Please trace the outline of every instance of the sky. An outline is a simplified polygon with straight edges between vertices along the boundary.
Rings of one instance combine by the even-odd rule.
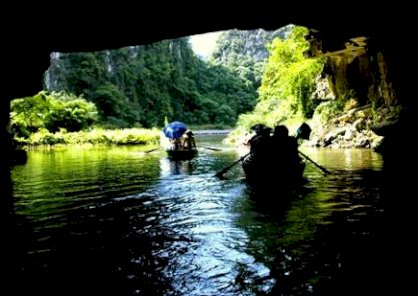
[[[202,34],[194,35],[190,36],[190,40],[192,47],[192,48],[196,54],[204,58],[206,58],[211,54],[215,47],[216,40],[223,31],[217,31],[219,32],[214,32]]]

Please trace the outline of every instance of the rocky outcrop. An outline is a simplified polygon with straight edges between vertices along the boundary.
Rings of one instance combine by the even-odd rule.
[[[378,146],[382,139],[370,129],[372,122],[372,113],[370,105],[367,105],[352,109],[344,113],[344,114],[333,119],[320,130],[313,133],[310,145],[318,147],[345,148],[373,148]]]
[[[344,49],[328,52],[322,46],[322,42],[318,41],[319,35],[314,33],[310,35],[311,45],[310,55],[326,58],[326,64],[324,68],[323,76],[327,79],[329,89],[333,95],[322,95],[322,101],[334,102],[334,109],[329,111],[335,114],[333,118],[327,118],[326,122],[322,119],[314,119],[315,126],[310,145],[320,147],[345,148],[373,148],[378,150],[382,144],[384,135],[376,133],[376,126],[385,122],[397,122],[400,106],[388,72],[388,68],[383,53],[369,48],[367,38],[363,37],[353,38],[346,42]],[[325,88],[318,85],[318,89]]]

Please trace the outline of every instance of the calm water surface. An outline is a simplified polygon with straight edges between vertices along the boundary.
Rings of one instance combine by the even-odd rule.
[[[216,295],[322,295],[334,292],[342,292],[352,284],[362,283],[368,272],[375,272],[375,249],[378,245],[383,213],[380,184],[382,161],[380,156],[368,150],[329,150],[301,149],[315,161],[334,173],[326,176],[313,165],[307,164],[305,177],[309,180],[301,191],[295,195],[290,203],[283,203],[273,192],[261,199],[252,195],[242,181],[243,173],[239,164],[229,171],[223,181],[213,175],[238,158],[235,150],[222,144],[223,135],[197,135],[197,143],[200,148],[198,157],[190,161],[178,162],[169,161],[163,150],[144,154],[139,147],[99,147],[30,151],[27,165],[15,166],[12,172],[18,240],[16,254],[16,290],[62,295],[65,291],[77,295]],[[223,149],[218,151],[201,147]]]

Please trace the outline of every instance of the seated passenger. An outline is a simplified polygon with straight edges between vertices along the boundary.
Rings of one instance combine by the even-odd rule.
[[[182,150],[183,148],[183,144],[180,138],[176,138],[174,139],[170,139],[171,146],[171,150]]]
[[[196,146],[195,140],[193,136],[194,135],[192,131],[190,130],[189,129],[186,133],[186,138],[184,138],[183,144],[183,148],[189,150],[193,150],[197,149]]]

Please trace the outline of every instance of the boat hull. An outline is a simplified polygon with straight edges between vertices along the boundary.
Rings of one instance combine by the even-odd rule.
[[[288,167],[272,166],[271,163],[258,163],[248,160],[241,163],[245,174],[245,182],[253,192],[274,194],[278,194],[282,195],[292,193],[303,185],[307,181],[303,176],[305,165],[304,162],[295,163],[292,167]]]
[[[194,149],[192,150],[166,150],[167,154],[169,159],[174,160],[190,160],[194,158],[197,154],[198,151]]]

